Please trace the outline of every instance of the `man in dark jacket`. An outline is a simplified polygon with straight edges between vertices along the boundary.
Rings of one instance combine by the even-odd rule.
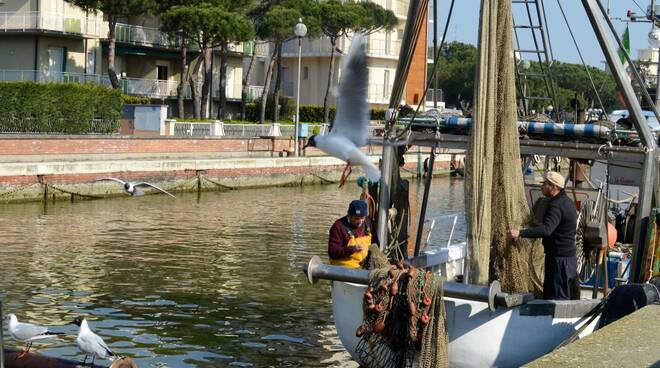
[[[509,229],[506,234],[513,239],[520,237],[527,238],[542,238],[545,256],[544,299],[564,300],[580,298],[577,292],[578,281],[575,236],[577,223],[577,211],[574,203],[567,195],[564,190],[564,177],[556,172],[547,172],[541,190],[548,200],[542,224],[536,227],[521,230],[515,229]]]
[[[339,219],[334,223],[329,232],[328,253],[331,264],[336,265],[353,268],[363,268],[369,252],[369,245],[378,243],[373,224],[368,216],[368,207],[366,202],[361,200],[355,200],[350,203],[346,216]]]

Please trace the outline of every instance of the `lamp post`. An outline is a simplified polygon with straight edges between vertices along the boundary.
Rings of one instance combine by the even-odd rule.
[[[294,156],[297,157],[299,156],[299,120],[300,92],[301,70],[302,38],[307,34],[307,28],[300,17],[298,22],[294,28],[294,33],[298,40],[298,61],[297,80],[296,103],[295,126],[295,135],[294,139],[295,143],[294,152]]]

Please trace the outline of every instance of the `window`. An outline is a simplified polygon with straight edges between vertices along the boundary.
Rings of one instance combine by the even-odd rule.
[[[309,68],[306,66],[304,66],[302,72],[303,76],[303,80],[308,80],[309,76]]]
[[[95,74],[95,68],[96,50],[92,50],[87,53],[87,64],[86,73],[91,74]]]
[[[168,68],[167,66],[159,65],[157,67],[157,79],[160,80],[168,80]]]

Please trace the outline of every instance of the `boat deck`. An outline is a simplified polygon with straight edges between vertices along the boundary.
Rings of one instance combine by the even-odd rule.
[[[660,366],[660,352],[657,332],[660,331],[660,305],[649,305],[595,332],[584,338],[548,354],[530,363],[525,367],[605,367],[619,364],[614,361],[626,366],[635,367],[653,367]]]

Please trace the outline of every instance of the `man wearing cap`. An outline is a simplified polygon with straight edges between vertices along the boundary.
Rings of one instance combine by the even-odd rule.
[[[543,289],[544,299],[565,300],[579,297],[576,292],[578,284],[576,249],[575,240],[577,221],[577,211],[574,203],[567,195],[564,190],[564,177],[557,172],[549,172],[544,178],[541,191],[548,200],[542,224],[535,227],[521,230],[515,229],[509,229],[506,234],[513,239],[520,237],[527,238],[542,238],[545,255],[545,273]]]
[[[379,244],[376,235],[373,231],[373,225],[371,221],[367,216],[368,211],[366,202],[361,200],[354,200],[349,205],[347,215],[339,219],[334,223],[329,232],[328,253],[331,264],[336,265],[353,268],[361,268],[368,255],[369,247],[372,243]]]

